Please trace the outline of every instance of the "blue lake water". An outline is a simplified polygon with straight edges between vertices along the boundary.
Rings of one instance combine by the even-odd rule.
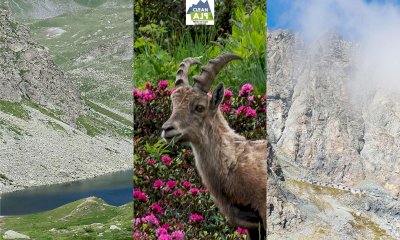
[[[110,205],[119,206],[123,205],[133,200],[132,195],[133,187],[132,180],[133,170],[128,170],[101,176],[95,178],[68,183],[50,185],[46,186],[34,187],[14,192],[2,194],[0,202],[0,215],[4,216],[9,215],[20,215],[40,212],[53,209],[63,205],[86,197],[95,196],[101,198]]]

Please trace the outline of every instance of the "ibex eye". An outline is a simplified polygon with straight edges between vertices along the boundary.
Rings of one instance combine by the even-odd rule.
[[[195,107],[195,110],[198,112],[203,112],[205,110],[204,106],[198,105]]]

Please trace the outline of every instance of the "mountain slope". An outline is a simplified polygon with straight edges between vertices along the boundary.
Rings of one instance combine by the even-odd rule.
[[[16,21],[10,12],[6,1],[1,1],[0,28],[0,146],[0,186],[1,192],[13,191],[27,187],[65,182],[88,178],[116,171],[132,169],[132,157],[131,128],[133,124],[129,112],[129,104],[123,104],[128,101],[128,97],[124,97],[123,103],[107,98],[113,107],[104,104],[104,95],[98,93],[99,101],[95,101],[88,95],[81,97],[86,93],[78,90],[79,86],[77,82],[65,72],[65,66],[53,61],[54,53],[33,38],[28,27]],[[100,80],[109,76],[107,62],[102,62],[102,70],[105,74],[94,72],[86,78],[95,86],[101,86],[101,92],[106,92],[105,85]],[[130,92],[130,79],[126,77],[124,84],[118,84],[118,90]],[[83,53],[74,52],[76,58],[87,55],[92,49],[88,47]],[[95,49],[104,42],[93,41],[90,45]],[[111,50],[111,54],[102,53],[96,59],[108,57],[115,53]],[[129,53],[122,52],[124,62],[129,62]],[[121,111],[113,106],[123,106]],[[128,72],[132,69],[128,66],[124,71]],[[118,98],[119,94],[114,93],[113,97]],[[113,82],[109,81],[107,86],[111,86]],[[92,60],[86,63],[94,65]],[[127,37],[122,41],[130,41]],[[76,63],[76,68],[82,67]]]
[[[293,239],[307,239],[307,235],[316,238],[339,239],[369,238],[392,239],[400,236],[400,203],[398,199],[400,191],[399,179],[400,167],[400,109],[398,93],[369,88],[361,85],[361,90],[354,91],[354,69],[358,66],[354,53],[359,50],[358,45],[342,39],[339,35],[332,33],[325,34],[318,40],[307,45],[303,43],[300,35],[285,30],[269,31],[268,42],[269,49],[268,60],[268,104],[267,121],[269,137],[277,163],[282,167],[283,177],[287,180],[280,183],[281,187],[286,194],[286,202],[294,204],[303,221],[298,225],[284,226],[284,219],[271,224],[276,238],[289,236]],[[318,192],[320,186],[328,188]],[[306,229],[293,234],[296,229]],[[362,195],[350,193],[362,191]]]
[[[59,15],[66,14],[79,11],[85,9],[100,8],[104,8],[111,7],[117,5],[129,4],[131,2],[128,0],[75,0],[71,1],[67,0],[8,0],[11,9],[18,19],[25,21],[28,21],[36,19],[41,19],[52,18]]]
[[[36,43],[31,37],[29,28],[16,22],[7,7],[1,9],[0,21],[1,23],[0,56],[0,82],[0,98],[4,100],[13,101],[18,101],[24,98],[58,112],[60,117],[65,121],[73,125],[77,117],[83,110],[83,106],[76,87],[74,87],[70,81],[66,80],[64,74],[54,63],[45,48]]]

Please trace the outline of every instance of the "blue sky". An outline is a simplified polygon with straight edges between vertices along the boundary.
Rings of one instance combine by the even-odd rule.
[[[267,11],[268,13],[267,18],[267,22],[268,28],[272,30],[281,28],[286,29],[292,29],[296,30],[300,28],[299,24],[294,21],[298,16],[294,16],[297,12],[297,8],[296,4],[300,2],[314,2],[311,0],[267,0],[267,4],[268,6]],[[390,4],[396,6],[400,9],[400,0],[362,0],[368,4],[381,5],[386,4]],[[336,9],[333,5],[332,11],[338,11],[336,15],[340,16],[340,9]],[[314,0],[314,1],[323,2],[328,0]],[[351,2],[356,0],[346,0]]]

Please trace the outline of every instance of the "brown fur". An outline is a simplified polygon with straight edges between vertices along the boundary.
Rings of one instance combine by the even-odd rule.
[[[238,215],[239,210],[234,206],[248,206],[261,217],[265,229],[266,226],[266,200],[267,148],[266,141],[249,141],[232,130],[220,111],[218,106],[213,106],[212,98],[197,91],[189,86],[184,86],[178,88],[172,95],[173,110],[171,116],[163,126],[163,137],[168,142],[172,140],[188,142],[191,144],[195,158],[195,164],[203,183],[207,187],[219,209],[233,225],[249,228],[257,228],[258,224],[244,220]],[[198,105],[204,107],[204,111],[196,111]]]

